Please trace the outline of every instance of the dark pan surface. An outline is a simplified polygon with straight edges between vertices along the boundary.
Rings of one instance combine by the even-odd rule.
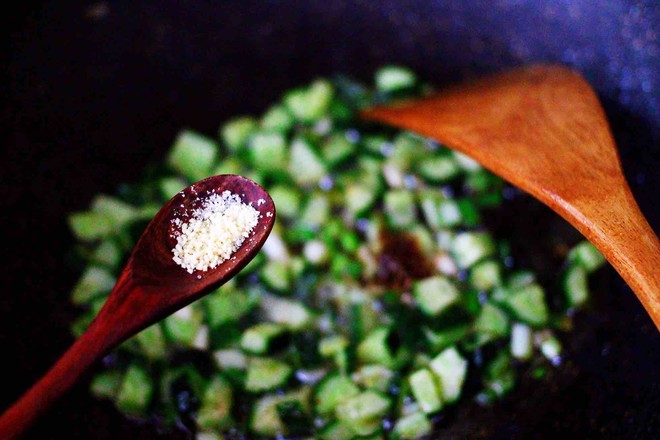
[[[14,13],[4,10],[1,95],[2,150],[3,257],[0,303],[0,346],[4,373],[0,378],[0,409],[5,408],[50,366],[72,341],[67,329],[76,312],[68,303],[68,293],[78,274],[68,259],[73,242],[64,222],[67,213],[85,208],[96,192],[112,193],[120,182],[137,180],[147,163],[160,159],[179,129],[187,126],[212,135],[220,122],[237,113],[259,113],[286,89],[322,75],[344,72],[366,81],[377,66],[392,62],[410,66],[425,79],[439,84],[532,61],[562,61],[580,70],[597,88],[612,124],[626,174],[641,207],[656,231],[660,230],[659,186],[660,104],[660,7],[656,1],[565,0],[400,1],[162,1],[54,2],[15,5]],[[515,393],[490,410],[468,405],[446,415],[437,436],[448,438],[555,438],[562,435],[575,438],[660,439],[660,336],[631,292],[610,268],[600,280],[593,309],[578,317],[565,362],[546,383],[522,383]],[[49,411],[25,437],[31,439],[188,438],[183,430],[161,433],[152,425],[126,420],[109,404],[91,399],[84,381]],[[543,235],[547,224],[562,225],[548,209],[521,210],[516,217]]]

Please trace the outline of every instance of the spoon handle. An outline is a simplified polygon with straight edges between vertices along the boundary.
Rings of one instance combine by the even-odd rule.
[[[0,439],[11,440],[18,438],[40,414],[44,412],[55,400],[70,388],[86,371],[109,351],[138,330],[123,327],[119,325],[123,319],[124,313],[112,313],[126,308],[122,306],[128,303],[127,299],[133,297],[132,293],[135,288],[128,275],[126,270],[122,275],[102,310],[84,333],[60,358],[43,377],[38,380],[26,393],[0,416]]]
[[[620,186],[621,190],[612,188],[608,199],[598,204],[590,204],[581,211],[586,214],[581,219],[578,215],[573,223],[602,253],[628,284],[643,305],[658,329],[660,331],[660,241],[640,210],[625,180]]]

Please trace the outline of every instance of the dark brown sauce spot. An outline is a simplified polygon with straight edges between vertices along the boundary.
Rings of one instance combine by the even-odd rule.
[[[378,257],[378,270],[375,277],[378,284],[399,290],[409,290],[413,280],[430,277],[434,273],[433,266],[421,249],[417,239],[410,234],[381,230],[379,237],[381,244],[381,251]]]

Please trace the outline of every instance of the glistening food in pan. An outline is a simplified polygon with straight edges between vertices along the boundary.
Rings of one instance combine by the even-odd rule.
[[[342,77],[324,80],[287,92],[260,117],[241,116],[222,124],[216,137],[185,130],[177,137],[165,161],[149,170],[142,182],[125,185],[114,196],[98,195],[88,211],[72,215],[71,222],[86,267],[71,299],[85,311],[72,328],[79,335],[101,306],[143,225],[165,200],[190,183],[214,174],[243,174],[266,188],[275,202],[279,218],[260,255],[229,284],[128,340],[105,360],[106,369],[92,380],[91,391],[101,398],[111,398],[123,413],[170,425],[178,420],[195,430],[199,439],[274,437],[343,439],[362,438],[419,438],[430,433],[437,414],[471,399],[488,406],[513,391],[521,373],[541,378],[550,368],[562,368],[561,337],[570,327],[572,312],[589,302],[588,275],[604,263],[601,256],[588,242],[566,243],[561,271],[540,277],[518,259],[509,244],[511,238],[491,231],[484,220],[505,210],[516,192],[469,158],[415,134],[361,122],[355,114],[366,106],[425,93],[430,89],[405,68],[389,66],[376,72],[374,88]]]

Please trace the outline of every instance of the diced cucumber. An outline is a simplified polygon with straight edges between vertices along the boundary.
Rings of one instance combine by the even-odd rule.
[[[364,340],[361,341],[357,348],[357,354],[359,359],[364,363],[374,363],[381,364],[387,367],[391,367],[395,366],[397,360],[387,342],[392,330],[386,327],[378,327],[369,333]]]
[[[453,231],[449,229],[442,229],[435,232],[435,240],[437,245],[441,250],[449,252],[451,249],[454,240],[457,234]]]
[[[502,396],[512,389],[515,385],[516,377],[511,358],[509,354],[506,350],[501,350],[495,358],[487,365],[484,377],[484,381],[489,391],[498,397]]]
[[[542,287],[537,284],[532,284],[510,289],[510,293],[506,298],[506,303],[514,313],[518,319],[535,326],[540,326],[546,324],[549,318],[549,313],[545,301],[545,295]]]
[[[240,344],[242,349],[248,352],[256,354],[263,354],[267,352],[269,348],[270,341],[284,333],[285,329],[282,325],[266,322],[261,322],[249,328],[243,333]]]
[[[259,272],[262,280],[267,286],[278,291],[283,292],[288,291],[291,286],[291,274],[289,264],[281,261],[270,260],[266,262]]]
[[[205,430],[219,430],[228,427],[231,422],[231,412],[233,401],[233,392],[230,383],[220,375],[215,375],[209,383],[201,399],[201,403],[196,420],[198,427]]]
[[[502,284],[501,264],[494,260],[485,260],[476,264],[471,268],[469,280],[470,284],[477,289],[483,291],[487,291],[497,286]]]
[[[217,365],[221,370],[226,369],[231,369],[246,370],[248,362],[248,358],[241,350],[235,349],[227,349],[225,350],[218,350],[213,353],[213,357]]]
[[[285,171],[288,163],[288,155],[286,141],[282,134],[275,132],[257,132],[251,136],[248,142],[248,146],[250,151],[250,157],[252,164],[257,171],[270,172]]]
[[[341,352],[349,346],[349,342],[344,336],[340,335],[332,335],[324,338],[320,340],[319,345],[319,352],[322,356],[326,357],[330,357],[335,355]]]
[[[432,156],[422,161],[418,164],[417,171],[421,177],[432,183],[441,183],[446,182],[456,177],[456,176],[461,170],[458,164],[449,156]]]
[[[366,436],[372,434],[381,429],[381,417],[387,412],[391,405],[391,401],[380,393],[371,390],[367,390],[357,395],[351,397],[345,400],[337,406],[335,412],[338,420],[344,423],[356,434],[360,436]]]
[[[533,272],[529,271],[514,271],[509,277],[507,281],[508,286],[512,288],[522,287],[530,285],[536,282],[536,276]]]
[[[466,176],[464,185],[469,192],[474,193],[481,193],[486,192],[491,189],[493,189],[494,182],[497,178],[485,170],[481,169],[470,173]]]
[[[452,245],[452,254],[459,267],[464,268],[468,268],[482,259],[495,253],[496,249],[495,245],[490,235],[485,232],[464,232],[457,235],[454,239]]]
[[[348,427],[345,424],[337,422],[332,422],[318,432],[316,438],[320,440],[353,440],[355,437],[355,433]]]
[[[393,438],[403,440],[412,440],[419,439],[430,434],[433,427],[427,416],[422,412],[415,412],[400,418],[396,423],[393,432]]]
[[[259,174],[253,171],[249,172],[246,171],[241,161],[236,157],[230,157],[221,161],[218,165],[213,168],[212,175],[233,174],[244,174],[252,180],[258,182],[261,180]]]
[[[129,367],[124,376],[123,381],[117,395],[116,402],[119,409],[124,412],[133,415],[143,415],[147,409],[153,393],[154,386],[147,371],[138,365],[133,364]]]
[[[117,198],[101,194],[95,197],[91,206],[93,211],[97,213],[102,217],[107,219],[110,223],[114,232],[119,232],[127,225],[140,217],[140,210],[133,206]]]
[[[420,157],[425,157],[426,151],[424,140],[417,134],[410,132],[402,132],[394,138],[393,143],[392,154],[387,158],[387,163],[393,165],[403,172],[414,172],[416,164],[421,161]]]
[[[307,123],[312,122],[322,117],[328,110],[334,94],[333,86],[328,82],[323,80],[317,80],[307,88],[303,89],[297,89],[290,92],[285,96],[284,101],[286,106],[296,119]]]
[[[482,169],[481,165],[475,160],[468,156],[456,150],[451,150],[455,161],[459,164],[461,168],[468,172],[473,172],[478,171]]]
[[[445,197],[441,192],[426,190],[420,194],[420,206],[425,220],[429,227],[435,230],[446,227],[451,227],[460,224],[463,220],[463,216],[461,212],[460,207],[456,201]]]
[[[177,137],[169,153],[168,162],[170,166],[188,179],[193,182],[209,176],[216,158],[218,148],[213,140],[193,131],[187,130],[183,130]]]
[[[307,261],[314,265],[319,265],[327,261],[328,255],[328,248],[325,243],[319,240],[312,240],[304,244],[303,250],[303,255]]]
[[[77,239],[84,241],[91,241],[106,237],[110,234],[113,228],[109,219],[96,212],[89,211],[71,214],[68,218],[69,227]]]
[[[460,396],[462,387],[467,374],[467,361],[463,358],[455,347],[451,347],[446,349],[439,354],[430,362],[429,367],[438,379],[440,386],[442,400],[449,403],[457,401]]]
[[[363,183],[351,183],[346,189],[344,195],[344,202],[346,209],[356,217],[361,215],[373,205],[379,193]]]
[[[263,129],[286,133],[294,126],[295,122],[293,117],[289,111],[284,107],[279,105],[275,105],[270,108],[263,116],[261,120],[261,125]]]
[[[246,147],[247,146],[247,142],[251,134],[257,130],[257,124],[254,118],[247,116],[241,116],[233,119],[227,122],[221,127],[219,132],[220,138],[229,151],[234,152],[234,153]]]
[[[377,89],[386,92],[393,92],[403,89],[407,89],[415,86],[417,80],[415,74],[410,70],[404,67],[398,66],[387,66],[378,70],[375,75],[375,81]]]
[[[384,210],[391,225],[395,227],[404,227],[409,226],[415,221],[416,213],[414,198],[411,192],[406,190],[391,190],[386,193],[384,197]]]
[[[97,398],[115,398],[116,395],[123,381],[123,376],[121,372],[117,370],[108,370],[100,373],[92,379],[90,386],[91,391]]]
[[[223,286],[222,290],[212,293],[203,299],[202,303],[206,313],[206,317],[208,324],[212,327],[216,327],[229,322],[233,322],[237,321],[256,306],[258,299],[253,295],[249,295],[239,290],[230,289],[228,292],[223,289],[228,286]]]
[[[274,436],[286,434],[286,427],[280,418],[276,407],[287,397],[279,395],[267,395],[256,401],[253,407],[251,418],[250,429],[256,434],[264,436]]]
[[[571,249],[568,256],[569,261],[574,262],[580,265],[589,273],[593,272],[605,263],[605,259],[599,251],[588,241],[582,241]]]
[[[509,331],[509,320],[506,314],[501,309],[494,305],[486,302],[479,315],[474,323],[475,331],[478,333],[480,342],[484,343],[507,335]]]
[[[392,147],[388,137],[383,135],[377,134],[365,134],[362,139],[362,144],[366,150],[374,154],[387,155],[387,149]]]
[[[330,218],[330,204],[328,198],[321,194],[313,194],[307,201],[300,215],[299,221],[302,226],[313,229],[317,229],[327,222]]]
[[[116,281],[115,277],[107,270],[103,268],[95,266],[89,266],[74,287],[71,298],[73,303],[77,305],[88,303],[99,296],[108,294],[114,286]]]
[[[443,407],[443,402],[437,385],[435,376],[427,369],[421,369],[414,372],[409,379],[411,390],[422,411],[428,414],[439,411]]]
[[[187,186],[188,186],[187,182],[183,179],[179,177],[167,177],[159,180],[159,187],[162,199],[168,200],[173,197]]]
[[[116,241],[111,239],[106,239],[101,242],[94,251],[92,258],[94,262],[112,269],[116,269],[123,258],[122,249]]]
[[[570,307],[579,307],[585,304],[589,297],[589,292],[587,274],[586,269],[580,265],[572,265],[567,271],[564,277],[564,289],[568,303]]]
[[[269,193],[276,207],[278,216],[289,219],[293,218],[298,215],[301,203],[301,194],[295,189],[288,186],[278,185],[269,190]]]
[[[269,358],[254,357],[249,360],[245,385],[245,389],[250,392],[261,392],[271,390],[278,387],[283,386],[293,371],[291,366],[275,359]]]
[[[288,251],[287,246],[282,238],[281,233],[277,231],[275,226],[273,230],[268,237],[262,249],[267,258],[270,260],[286,263],[290,260],[290,255]]]
[[[360,390],[348,377],[341,375],[335,374],[327,377],[319,384],[314,394],[315,410],[321,415],[326,415],[334,412],[335,408],[344,401],[358,394]]]
[[[193,347],[197,336],[202,325],[202,316],[197,310],[195,305],[188,305],[162,321],[166,337],[172,342],[178,344],[188,347]]]
[[[532,354],[533,338],[531,329],[528,325],[521,323],[513,323],[511,330],[511,354],[515,359],[526,360],[530,358]]]
[[[351,375],[351,379],[357,384],[364,388],[373,389],[382,392],[387,392],[390,383],[394,376],[394,372],[390,369],[378,364],[369,364],[361,366],[361,367]]]
[[[195,440],[224,440],[224,437],[220,434],[216,432],[207,431],[203,431],[199,430],[195,435]]]
[[[322,150],[323,158],[330,166],[334,166],[342,162],[353,154],[356,147],[354,143],[349,141],[344,133],[339,133],[330,137],[324,144]]]
[[[440,276],[435,276],[415,282],[413,286],[413,292],[418,305],[423,312],[431,316],[437,316],[453,304],[459,299],[459,293],[457,287],[447,278]]]
[[[319,157],[309,142],[301,138],[297,138],[292,142],[290,154],[289,169],[290,174],[297,183],[302,186],[309,186],[316,185],[327,172],[325,164]]]
[[[158,323],[150,326],[138,333],[134,338],[139,345],[142,353],[148,358],[153,360],[162,359],[166,356],[167,352],[166,340],[160,323]]]
[[[538,341],[541,352],[547,359],[554,363],[560,360],[560,356],[562,349],[560,341],[550,332],[543,331],[536,335],[536,338]]]
[[[296,331],[308,326],[312,320],[312,316],[310,312],[304,305],[299,302],[282,298],[272,295],[263,295],[261,303],[262,311],[266,319],[272,322],[286,326],[288,329]]]

